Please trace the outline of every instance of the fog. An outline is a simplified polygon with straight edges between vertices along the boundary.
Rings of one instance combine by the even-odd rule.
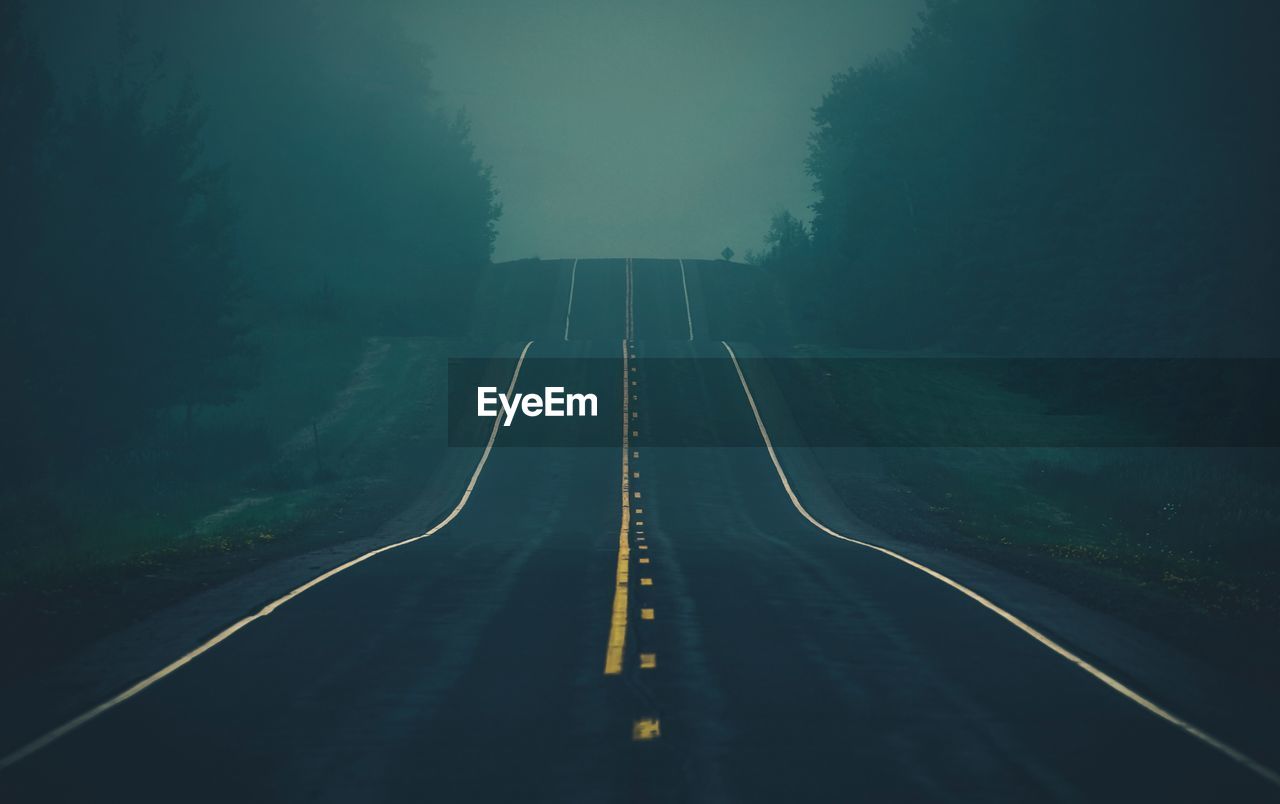
[[[793,3],[717,0],[698,3],[489,0],[485,4],[387,1],[380,12],[360,6],[362,17],[390,16],[407,37],[429,49],[436,104],[468,113],[479,158],[490,165],[503,208],[493,259],[588,255],[715,256],[727,245],[740,255],[758,246],[771,214],[785,208],[806,219],[815,198],[803,169],[813,109],[828,90],[833,75],[907,43],[923,3],[912,0],[809,0]],[[113,52],[117,16],[126,8],[147,50],[162,50],[174,68],[191,68],[210,108],[210,136],[252,126],[260,107],[243,104],[230,82],[253,94],[253,75],[243,70],[247,52],[268,44],[289,59],[291,42],[263,40],[263,20],[280,14],[244,3],[207,4],[104,0],[51,0],[30,7],[50,60],[68,81],[83,77]],[[232,192],[252,185],[242,174]]]
[[[1246,798],[1220,755],[1184,762],[1188,730],[1245,766],[1253,760],[1166,713],[1168,740],[1119,754],[1116,706],[1129,706],[1134,728],[1158,728],[1147,709],[1070,691],[1056,711],[1022,681],[1043,668],[981,628],[952,588],[934,601],[960,628],[924,615],[915,555],[984,564],[982,593],[1009,606],[1029,584],[1095,613],[1195,667],[1108,667],[1122,679],[1197,679],[1186,713],[1215,711],[1213,729],[1274,764],[1261,722],[1280,676],[1280,407],[1279,49],[1280,3],[1251,0],[455,0],[0,0],[0,619],[0,787],[14,800],[167,800],[180,788],[203,800],[339,798],[405,800],[425,788],[449,798],[824,800],[867,778],[866,798],[1103,796],[1161,785],[1149,798]],[[837,561],[806,508],[913,565],[899,585],[882,559]],[[546,393],[538,428],[473,414],[479,388]],[[954,631],[1007,661],[1004,707],[947,640]],[[1034,735],[1067,716],[1105,727],[1006,749],[983,734]],[[546,417],[553,389],[599,397],[598,416]],[[858,624],[863,611],[900,612],[903,652]],[[877,711],[840,688],[899,689]],[[632,513],[652,519],[652,543],[631,545]],[[545,723],[549,711],[565,712],[531,743],[515,725]],[[832,745],[882,748],[830,764]],[[1207,669],[1221,671],[1223,698],[1203,698]],[[765,636],[772,654],[797,661],[756,663]],[[126,710],[60,738],[118,703]]]
[[[802,167],[811,128],[810,112],[829,88],[832,75],[906,43],[923,3],[904,0],[811,0],[788,4],[768,0],[636,3],[575,0],[541,3],[500,0],[479,7],[444,9],[412,4],[405,13],[436,53],[435,70],[442,100],[469,110],[479,153],[492,165],[505,209],[494,259],[530,256],[598,255],[713,256],[728,245],[740,254],[756,247],[772,213],[784,207],[805,218],[814,197]]]

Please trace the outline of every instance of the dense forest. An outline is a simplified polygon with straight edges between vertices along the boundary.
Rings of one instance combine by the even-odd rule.
[[[819,196],[810,228],[785,213],[776,218],[761,259],[790,277],[798,318],[811,324],[810,337],[863,346],[1006,354],[1095,355],[1275,355],[1280,342],[1272,307],[1280,287],[1278,230],[1270,216],[1270,196],[1280,184],[1280,109],[1274,101],[1280,58],[1273,42],[1280,6],[1236,0],[1146,0],[1118,3],[1101,0],[931,0],[908,47],[839,75],[817,109],[808,168]]]
[[[1092,600],[1255,678],[1275,678],[1280,463],[1268,404],[1278,390],[1271,360],[1171,360],[1163,358],[1280,358],[1280,331],[1273,308],[1280,291],[1280,230],[1273,219],[1280,167],[1279,51],[1274,44],[1280,5],[1242,0],[929,0],[908,46],[837,75],[815,112],[807,169],[817,195],[811,224],[785,211],[776,214],[754,261],[768,266],[788,289],[793,321],[810,354],[991,355],[1009,360],[819,360],[790,367],[826,393],[832,411],[805,417],[816,445],[865,429],[880,409],[888,433],[937,426],[918,448],[878,450],[891,476],[926,505],[943,543]],[[1163,448],[1077,448],[1050,436],[1072,416],[1079,413]],[[982,433],[982,420],[1028,426],[1031,439],[1018,447],[976,438],[956,447],[955,433]],[[845,481],[840,493],[888,530],[897,500],[878,508],[870,484]],[[1107,586],[1097,568],[1188,604],[1169,616],[1154,615],[1163,604]],[[978,383],[968,371],[987,363],[1000,367]],[[811,423],[842,420],[834,438]],[[1033,356],[1155,360],[1027,360]],[[954,373],[930,379],[930,364]],[[901,366],[900,384],[884,379]]]
[[[236,70],[204,73],[176,68],[138,36],[130,19],[122,16],[112,58],[71,77],[54,75],[20,2],[1,0],[0,10],[0,254],[6,282],[0,301],[0,356],[6,368],[0,472],[10,490],[76,469],[98,451],[126,443],[164,417],[190,420],[193,407],[229,402],[260,379],[252,333],[264,324],[302,315],[336,322],[359,333],[442,332],[458,325],[469,270],[490,260],[499,210],[488,171],[473,152],[465,119],[435,106],[425,50],[404,37],[389,16],[295,0],[271,4],[229,3],[214,16],[240,46]],[[252,38],[234,34],[248,13],[255,15]]]

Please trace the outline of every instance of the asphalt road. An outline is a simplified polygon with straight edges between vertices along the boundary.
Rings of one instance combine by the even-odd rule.
[[[145,689],[0,772],[0,801],[894,801],[935,800],[1220,801],[1275,800],[1280,789],[1212,745],[1150,712],[955,589],[914,567],[820,531],[793,504],[763,443],[745,447],[656,445],[714,443],[717,430],[752,431],[757,423],[720,337],[733,340],[732,326],[709,327],[712,290],[731,267],[670,261],[581,260],[554,264],[542,283],[554,310],[522,294],[504,301],[512,319],[536,321],[518,390],[575,384],[575,366],[612,366],[619,393],[602,401],[600,414],[626,432],[626,446],[503,447],[502,431],[458,516],[431,536],[370,558],[314,586]],[[645,376],[649,357],[681,357],[684,370]],[[805,499],[805,476],[797,464],[796,493]],[[764,420],[786,413],[761,402]]]

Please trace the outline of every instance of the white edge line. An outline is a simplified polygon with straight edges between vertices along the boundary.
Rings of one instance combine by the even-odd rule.
[[[565,319],[564,336],[564,341],[568,341],[570,325],[570,319],[574,295],[574,291],[576,280],[576,270],[579,259],[574,258],[571,274],[571,283]]]
[[[1155,703],[1095,666],[1013,614],[977,592],[935,570],[887,548],[846,536],[836,532],[813,517],[798,499],[781,465],[735,353],[726,341],[721,341],[732,361],[769,455],[783,487],[793,505],[802,516],[818,529],[835,538],[879,552],[924,573],[963,594],[1000,617],[1067,661],[1073,664],[1127,699],[1247,768],[1275,786],[1280,786],[1280,774]]]
[[[689,339],[690,343],[694,340],[690,306],[684,264],[681,258],[679,261],[681,271],[682,285],[684,295],[684,299],[686,307],[686,314],[688,325]]]
[[[289,601],[338,574],[377,555],[430,537],[454,520],[466,505],[491,452],[499,430],[499,421],[495,420],[488,442],[459,502],[444,519],[423,534],[375,549],[333,568],[267,604],[255,614],[244,617],[176,660],[112,697],[28,743],[0,760],[0,770],[5,769],[47,746],[93,719],[135,696],[223,642],[251,623],[269,615]],[[521,351],[507,392],[508,396],[513,393],[524,359],[534,341],[528,341]]]

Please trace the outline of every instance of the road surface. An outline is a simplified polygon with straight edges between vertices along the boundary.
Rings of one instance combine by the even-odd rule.
[[[498,301],[497,318],[531,323],[517,391],[575,383],[575,365],[613,366],[619,392],[601,405],[625,435],[625,447],[573,445],[504,448],[501,431],[474,477],[474,487],[448,523],[420,522],[424,537],[361,561],[294,596],[121,701],[0,770],[0,801],[887,801],[944,800],[1207,801],[1273,800],[1280,790],[1237,755],[1230,734],[1195,734],[1151,711],[948,584],[893,557],[832,536],[807,519],[788,494],[762,438],[752,446],[661,446],[682,440],[713,445],[716,430],[757,431],[742,380],[761,383],[760,416],[767,428],[785,428],[785,411],[767,401],[767,378],[740,376],[719,337],[735,337],[710,295],[711,276],[733,266],[643,260],[577,260],[554,264],[546,282],[553,309],[530,309],[527,296]],[[798,500],[818,500],[800,461],[784,457]],[[835,532],[859,535],[836,507],[812,504],[814,515]],[[646,376],[647,357],[682,357],[683,374]],[[1177,701],[1159,701],[1180,718]]]

